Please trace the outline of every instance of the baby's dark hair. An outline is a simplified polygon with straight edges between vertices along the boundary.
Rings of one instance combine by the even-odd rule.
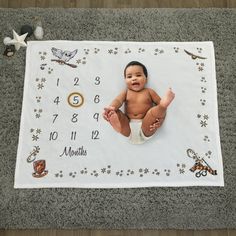
[[[126,69],[130,66],[136,66],[134,65],[141,66],[142,67],[144,74],[147,78],[148,74],[146,67],[141,63],[137,61],[132,61],[130,62],[126,65],[126,66],[124,70],[124,77],[126,77]]]

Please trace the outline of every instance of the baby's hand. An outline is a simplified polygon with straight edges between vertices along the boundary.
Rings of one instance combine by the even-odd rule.
[[[163,119],[161,119],[157,118],[155,122],[151,125],[150,125],[149,129],[150,127],[150,131],[152,131],[158,129],[161,125],[163,121]]]
[[[109,122],[111,115],[115,113],[115,107],[109,106],[104,108],[103,117],[105,120]]]

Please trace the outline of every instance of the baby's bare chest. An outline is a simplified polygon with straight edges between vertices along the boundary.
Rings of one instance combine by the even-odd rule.
[[[126,101],[127,104],[152,104],[152,100],[150,95],[148,91],[145,90],[145,91],[136,92],[130,91],[127,92]]]

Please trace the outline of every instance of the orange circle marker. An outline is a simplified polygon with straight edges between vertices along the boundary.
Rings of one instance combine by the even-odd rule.
[[[82,106],[84,102],[84,98],[82,94],[77,92],[74,92],[70,94],[69,95],[67,99],[68,104],[73,107],[76,108],[80,107]]]

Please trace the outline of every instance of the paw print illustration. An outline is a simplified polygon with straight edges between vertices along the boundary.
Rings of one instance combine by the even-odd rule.
[[[77,174],[77,172],[70,172],[69,175],[70,176],[73,178],[75,178]]]
[[[202,48],[197,48],[198,53],[202,53]]]
[[[202,93],[205,93],[207,89],[206,87],[201,87]]]
[[[200,99],[201,105],[205,106],[204,105],[206,104],[206,100],[204,99]]]
[[[94,53],[97,54],[99,54],[97,53],[101,50],[98,48],[94,48]]]
[[[169,178],[171,171],[169,169],[164,169],[164,171],[167,177],[168,176]]]
[[[179,52],[179,48],[177,47],[172,48],[174,49],[175,53],[178,53]]]
[[[96,170],[93,170],[90,174],[95,177],[98,177],[99,175]]]
[[[124,173],[124,171],[122,170],[118,171],[117,170],[116,175],[122,177]]]
[[[48,70],[48,74],[51,74],[53,72],[53,68],[50,68],[49,66]]]
[[[140,168],[139,170],[139,174],[141,178],[142,177],[145,175],[149,173],[149,169],[147,168],[143,168],[145,169]]]
[[[203,63],[198,63],[197,61],[196,65],[198,66],[198,71],[200,71],[200,72],[204,70],[204,68],[205,64]]]
[[[118,54],[118,48],[115,48],[114,52],[113,52],[115,55]]]
[[[212,151],[211,153],[210,149],[206,154],[205,152],[205,156],[209,158],[211,158]]]
[[[143,48],[139,48],[138,53],[146,52],[145,51],[145,49]]]
[[[88,55],[90,50],[88,49],[84,49],[85,54]]]
[[[134,175],[134,171],[129,169],[128,169],[126,174],[127,176]]]
[[[43,70],[44,70],[47,65],[48,64],[44,63],[40,65],[40,69]]]
[[[87,168],[85,168],[79,172],[83,175],[89,174],[88,173],[88,172]]]
[[[123,53],[127,54],[131,53],[131,50],[129,48]]]
[[[46,58],[47,53],[45,52],[40,52],[42,51],[39,52],[40,58],[41,60],[45,60]]]
[[[207,142],[210,142],[210,140],[208,136],[206,135],[205,135],[203,140]]]
[[[158,175],[159,177],[160,173],[158,170],[159,169],[153,169],[155,170],[151,173],[154,175]]]
[[[201,77],[201,82],[206,83],[207,82],[205,77]]]
[[[55,176],[57,178],[62,178],[63,176],[63,171],[59,171],[59,173],[56,173]]]
[[[154,55],[156,55],[164,53],[164,51],[165,50],[156,48],[154,51]]]
[[[41,96],[36,96],[36,99],[37,103],[40,103],[42,98]]]

